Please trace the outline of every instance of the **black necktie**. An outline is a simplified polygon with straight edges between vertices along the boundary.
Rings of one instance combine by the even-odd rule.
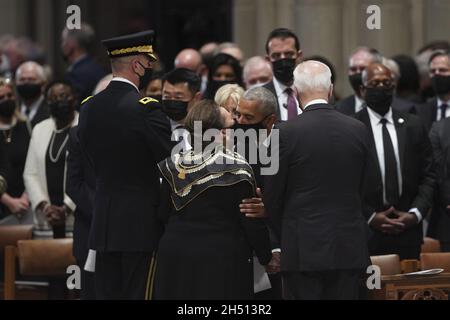
[[[397,163],[391,138],[386,125],[387,120],[383,118],[380,122],[382,123],[382,133],[384,150],[385,172],[385,190],[386,198],[388,205],[393,206],[397,205],[399,198],[399,187],[397,169]]]
[[[444,103],[444,105],[443,103],[440,107],[441,115],[441,120],[446,118],[446,111],[448,107],[448,105]]]

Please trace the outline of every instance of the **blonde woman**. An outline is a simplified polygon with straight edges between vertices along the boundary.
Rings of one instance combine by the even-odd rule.
[[[29,126],[23,117],[19,112],[17,107],[15,91],[11,80],[4,78],[0,78],[0,143],[4,161],[4,177],[9,189],[0,197],[0,219],[3,218],[0,222],[0,224],[19,224],[28,223],[32,224],[32,216],[29,209],[29,201],[28,196],[25,190],[22,174],[24,169],[27,152],[30,139],[30,130]]]
[[[239,100],[244,93],[244,89],[236,84],[228,84],[221,87],[217,92],[214,99],[217,105],[223,107],[234,116]]]

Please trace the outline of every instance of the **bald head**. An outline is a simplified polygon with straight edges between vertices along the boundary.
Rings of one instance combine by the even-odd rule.
[[[301,103],[305,105],[312,100],[319,99],[323,99],[328,101],[332,93],[331,72],[328,66],[318,61],[313,60],[309,60],[299,64],[294,71],[294,85],[298,92]]]
[[[190,49],[185,49],[179,52],[179,53],[176,57],[174,63],[175,68],[183,68],[191,70],[195,72],[198,72],[202,63],[202,59],[200,54],[197,50],[189,48]]]
[[[393,79],[393,75],[391,70],[386,66],[381,63],[372,63],[363,71],[362,75],[363,85],[366,87],[375,87],[382,83],[388,86],[392,86]]]

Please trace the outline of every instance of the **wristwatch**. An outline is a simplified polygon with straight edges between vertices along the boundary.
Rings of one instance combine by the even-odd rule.
[[[7,183],[5,179],[1,176],[0,177],[0,196],[4,193],[6,192],[7,188]]]

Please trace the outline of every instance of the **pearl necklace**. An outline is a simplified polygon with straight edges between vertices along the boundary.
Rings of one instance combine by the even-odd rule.
[[[62,151],[67,143],[69,138],[69,134],[67,132],[67,134],[55,157],[54,158],[52,152],[53,148],[55,139],[57,133],[61,133],[69,127],[70,126],[66,126],[66,127],[59,130],[55,129],[52,135],[49,148],[49,156],[50,160],[54,163],[56,163],[58,162],[61,155]]]

